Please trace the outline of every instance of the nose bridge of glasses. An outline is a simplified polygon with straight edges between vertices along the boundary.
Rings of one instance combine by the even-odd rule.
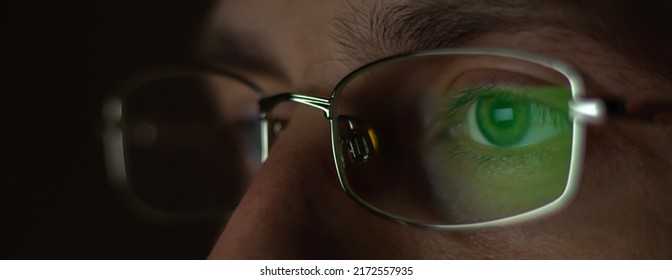
[[[331,103],[331,99],[292,93],[283,93],[264,98],[258,101],[259,106],[261,130],[261,161],[263,162],[267,159],[270,148],[276,136],[284,125],[283,120],[270,120],[266,117],[268,112],[282,102],[291,102],[303,104],[315,108],[320,109],[324,113],[326,118],[330,119]]]
[[[324,112],[326,118],[330,118],[331,99],[312,96],[300,94],[292,93],[283,93],[264,98],[259,101],[259,108],[262,116],[280,103],[285,102],[291,102],[303,104],[311,107],[319,109]]]

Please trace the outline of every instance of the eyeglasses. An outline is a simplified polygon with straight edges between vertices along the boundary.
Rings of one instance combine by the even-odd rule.
[[[379,216],[407,225],[438,229],[473,229],[506,225],[545,216],[566,207],[576,193],[582,166],[586,124],[601,121],[609,114],[627,113],[621,103],[583,98],[584,86],[580,75],[569,65],[552,58],[505,49],[459,48],[415,52],[385,58],[360,67],[340,80],[329,99],[290,92],[265,97],[255,85],[241,77],[229,72],[165,70],[132,82],[106,103],[108,175],[119,185],[130,191],[132,199],[154,211],[200,213],[211,209],[232,210],[260,164],[267,158],[274,139],[282,130],[281,104],[299,103],[321,110],[329,122],[333,157],[340,184],[350,198]]]

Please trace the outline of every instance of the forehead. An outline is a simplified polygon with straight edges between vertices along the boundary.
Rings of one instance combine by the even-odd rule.
[[[221,0],[216,2],[212,15],[213,23],[217,24],[254,26],[258,23],[266,24],[272,22],[285,24],[297,21],[302,21],[321,11],[329,11],[348,1],[328,0],[317,1],[295,0],[278,0],[274,1],[254,0]],[[259,19],[256,21],[248,21],[243,19]],[[316,20],[323,16],[315,15]],[[360,4],[365,7],[365,2]]]
[[[220,1],[211,16],[206,33],[205,40],[213,40],[232,42],[241,45],[236,51],[240,51],[240,48],[253,48],[251,55],[261,56],[268,60],[292,68],[303,61],[316,59],[334,50],[328,42],[333,41],[329,37],[332,32],[334,11],[339,10],[345,2],[337,0],[317,1],[287,0],[272,1],[256,0],[232,1]],[[221,48],[221,44],[215,43],[216,48]],[[300,57],[302,61],[298,61],[296,57]],[[361,7],[367,6],[362,2]],[[221,38],[222,35],[228,38]]]
[[[344,67],[333,59],[333,54],[338,52],[336,44],[329,38],[333,31],[333,15],[347,2],[338,0],[316,1],[286,0],[273,1],[253,0],[234,0],[230,1],[220,1],[215,7],[208,21],[202,44],[202,54],[208,62],[216,61],[227,66],[233,66],[237,68],[249,68],[254,75],[264,74],[285,84],[293,84],[295,80],[303,80],[307,73],[324,73],[326,69],[331,72]]]

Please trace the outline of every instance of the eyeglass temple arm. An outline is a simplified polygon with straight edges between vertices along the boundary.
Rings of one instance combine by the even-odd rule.
[[[635,100],[626,100],[628,101],[618,100],[606,99],[602,101],[604,102],[608,118],[618,118],[636,120],[640,121],[664,124],[672,124],[672,102],[651,102]]]

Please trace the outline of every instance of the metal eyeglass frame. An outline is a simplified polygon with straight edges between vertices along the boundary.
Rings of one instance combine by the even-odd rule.
[[[262,99],[263,95],[258,87],[244,78],[235,74],[215,68],[203,66],[193,67],[183,67],[163,66],[144,71],[129,78],[119,85],[102,104],[102,117],[103,121],[102,138],[106,172],[108,179],[131,212],[153,222],[170,223],[190,222],[196,220],[210,220],[215,219],[219,220],[230,213],[224,213],[220,211],[206,211],[185,213],[160,210],[150,206],[141,201],[132,190],[129,180],[129,167],[127,163],[128,155],[126,150],[128,137],[124,132],[128,120],[126,101],[135,89],[141,86],[154,81],[174,77],[201,77],[205,75],[216,75],[228,77],[241,83],[251,90],[255,95],[256,99]]]
[[[266,117],[268,111],[281,102],[292,102],[306,105],[322,110],[330,123],[330,128],[332,152],[336,169],[341,186],[348,196],[362,206],[383,218],[406,225],[432,229],[449,230],[457,230],[478,229],[506,225],[534,219],[558,211],[567,205],[576,192],[582,165],[585,129],[585,122],[598,122],[604,119],[606,115],[606,110],[603,102],[595,99],[587,100],[580,99],[584,94],[584,86],[580,75],[569,65],[551,58],[505,49],[475,48],[455,48],[413,52],[385,58],[369,63],[355,70],[343,78],[333,90],[330,98],[324,98],[294,93],[284,93],[264,98],[259,101],[262,135],[262,161],[267,158],[270,147],[269,138],[272,132]],[[573,120],[573,130],[571,156],[568,179],[564,191],[558,198],[539,208],[509,217],[478,223],[451,225],[421,223],[388,213],[368,203],[354,192],[348,181],[344,177],[344,172],[340,164],[342,155],[340,140],[337,134],[338,124],[334,120],[336,109],[335,105],[341,91],[352,80],[364,72],[380,64],[411,57],[434,56],[442,55],[483,55],[517,59],[550,68],[564,75],[570,83],[572,94],[572,99],[569,103],[569,113]]]
[[[603,122],[607,117],[623,117],[647,121],[656,121],[661,118],[665,123],[672,112],[672,103],[653,103],[640,106],[640,110],[632,111],[626,108],[625,103],[619,100],[607,100],[595,98],[584,99],[584,87],[582,79],[578,72],[570,65],[552,58],[508,49],[482,48],[455,48],[412,52],[383,58],[364,65],[351,72],[338,82],[329,98],[318,97],[297,93],[282,93],[265,97],[260,89],[251,82],[236,74],[209,67],[205,69],[193,70],[168,69],[135,79],[128,83],[104,103],[103,116],[107,128],[104,133],[108,174],[115,185],[128,185],[126,170],[123,134],[118,125],[124,122],[124,101],[132,89],[146,82],[170,76],[183,75],[217,74],[230,77],[244,84],[256,94],[258,101],[261,130],[261,162],[265,161],[268,156],[275,128],[269,123],[268,113],[277,105],[284,102],[291,102],[305,105],[321,110],[330,124],[332,154],[339,181],[346,194],[357,203],[380,217],[405,225],[429,229],[448,230],[467,230],[503,226],[535,219],[563,209],[577,192],[582,166],[586,124]],[[451,225],[422,223],[387,213],[368,203],[355,193],[345,178],[340,162],[342,154],[337,133],[337,125],[333,117],[336,111],[335,104],[343,88],[356,77],[379,64],[412,57],[442,56],[440,55],[483,55],[517,59],[550,68],[562,74],[569,82],[573,97],[568,103],[569,114],[573,122],[572,146],[568,179],[563,193],[553,201],[539,208],[509,217],[478,223]],[[142,205],[136,198],[133,202],[143,210],[151,213],[155,216],[161,212]]]

